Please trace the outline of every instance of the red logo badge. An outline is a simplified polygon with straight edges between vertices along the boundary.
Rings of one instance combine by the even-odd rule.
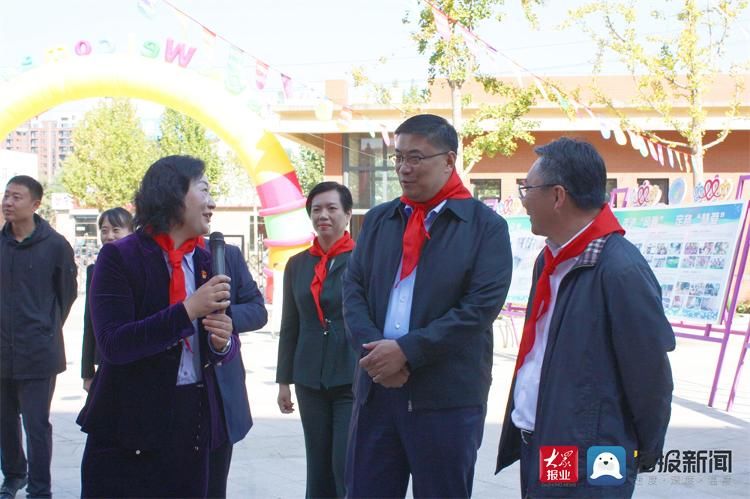
[[[578,480],[578,448],[575,446],[541,446],[539,453],[539,466],[540,472],[539,479],[542,484],[575,484]]]

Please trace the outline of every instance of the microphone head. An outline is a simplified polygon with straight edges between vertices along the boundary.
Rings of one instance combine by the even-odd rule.
[[[224,242],[224,238],[223,233],[217,231],[211,233],[209,239],[209,243],[211,243],[215,241],[219,241]]]

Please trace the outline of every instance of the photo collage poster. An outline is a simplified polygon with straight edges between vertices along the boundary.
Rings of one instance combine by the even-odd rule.
[[[641,252],[656,276],[662,288],[662,300],[667,317],[673,322],[710,323],[719,324],[728,293],[728,287],[746,208],[746,201],[729,202],[647,208],[626,208],[614,210],[617,217],[626,232],[626,236]]]
[[[505,216],[508,224],[513,258],[513,270],[511,283],[506,302],[518,307],[526,307],[532,282],[532,274],[535,261],[544,247],[546,238],[534,235],[531,231],[530,218],[526,215]]]
[[[744,200],[718,203],[640,208],[615,209],[614,213],[626,232],[626,237],[640,250],[662,287],[662,300],[667,317],[673,322],[708,323],[719,324],[728,293],[728,287],[746,208]],[[526,306],[530,290],[534,263],[545,244],[545,238],[531,233],[529,217],[525,215],[505,216],[509,226],[513,260],[513,274],[507,302],[517,306]]]

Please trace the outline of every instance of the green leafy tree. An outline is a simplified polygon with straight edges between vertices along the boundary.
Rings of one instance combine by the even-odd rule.
[[[463,95],[462,90],[465,83],[479,73],[479,63],[467,44],[461,26],[473,32],[481,23],[493,19],[499,23],[504,19],[497,9],[504,5],[504,0],[436,0],[431,3],[449,17],[450,37],[444,38],[438,30],[435,17],[428,3],[420,10],[416,21],[411,21],[408,13],[403,19],[403,23],[415,23],[417,28],[413,35],[419,54],[429,54],[428,78],[431,84],[437,78],[444,78],[451,90],[452,122],[461,137],[469,142],[464,155],[463,140],[459,141],[459,151],[456,170],[466,183],[466,176],[483,155],[494,156],[497,152],[510,156],[516,149],[518,139],[533,143],[533,138],[528,131],[536,124],[522,118],[533,104],[537,94],[537,89],[523,89],[487,76],[480,78],[486,91],[500,96],[501,104],[481,105],[475,116],[464,125],[463,120],[463,107],[469,103],[470,96]],[[530,8],[535,4],[540,4],[542,0],[521,0],[527,18],[533,25],[537,19]]]
[[[206,136],[206,129],[197,121],[190,117],[168,107],[161,117],[160,126],[161,135],[158,141],[158,148],[161,156],[176,155],[189,155],[203,160],[206,165],[206,175],[216,194],[221,195],[226,193],[227,188],[223,181],[222,169],[222,163],[221,159]]]
[[[594,75],[601,73],[604,57],[613,54],[627,67],[633,78],[637,92],[633,102],[640,110],[655,111],[684,140],[669,140],[651,131],[644,130],[626,116],[607,94],[606,88],[594,79],[592,87],[598,103],[605,105],[620,118],[622,127],[638,131],[649,138],[668,146],[687,148],[693,156],[693,182],[701,182],[703,173],[703,160],[707,150],[724,141],[729,133],[731,120],[739,115],[739,106],[747,69],[747,61],[735,61],[728,72],[734,77],[734,85],[723,129],[709,135],[707,127],[706,94],[718,73],[726,72],[726,48],[732,29],[739,15],[748,5],[747,0],[723,0],[707,2],[692,0],[667,1],[659,4],[637,5],[633,0],[618,2],[595,1],[571,11],[565,26],[576,25],[588,33],[598,47]],[[644,35],[638,29],[645,25],[641,16],[649,16],[661,24],[668,20],[680,27],[677,31],[666,34]],[[687,116],[677,116],[674,110],[678,107],[687,107]]]
[[[74,131],[72,137],[73,152],[66,159],[62,167],[61,183],[81,206],[97,208],[102,210],[117,206],[123,206],[132,202],[134,194],[145,171],[156,157],[154,145],[148,140],[142,129],[134,107],[128,99],[103,99],[95,108],[85,114],[81,124]]]
[[[300,183],[303,193],[307,194],[316,184],[322,182],[324,177],[324,159],[321,153],[311,149],[302,147],[297,154],[293,154],[291,160],[296,171],[297,177]]]

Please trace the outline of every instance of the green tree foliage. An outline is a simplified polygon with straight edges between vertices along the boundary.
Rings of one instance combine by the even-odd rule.
[[[492,20],[500,24],[503,19],[497,8],[504,6],[504,0],[434,0],[433,4],[449,17],[450,37],[445,39],[438,31],[434,14],[428,3],[424,5],[415,22],[411,21],[409,14],[402,20],[406,23],[414,23],[418,29],[413,34],[419,53],[429,55],[428,77],[431,84],[437,78],[444,78],[451,89],[452,103],[452,123],[467,144],[465,155],[462,142],[459,142],[458,174],[464,178],[483,155],[493,156],[498,152],[508,156],[514,153],[519,139],[533,144],[533,138],[528,131],[534,126],[533,122],[521,119],[534,103],[537,93],[537,89],[523,89],[486,76],[481,78],[486,91],[500,96],[500,104],[481,105],[475,116],[464,125],[463,120],[463,109],[470,96],[462,96],[462,90],[465,82],[474,78],[480,70],[478,61],[467,45],[459,24],[473,32],[481,23]],[[537,20],[531,9],[532,5],[540,4],[543,0],[522,0],[521,4],[529,21],[534,24]]]
[[[682,141],[668,140],[651,131],[641,129],[625,115],[607,94],[607,90],[594,79],[592,87],[598,103],[605,105],[620,118],[623,127],[638,131],[652,139],[669,146],[687,148],[694,157],[693,181],[700,182],[703,172],[703,158],[708,149],[721,143],[730,132],[730,121],[739,115],[740,98],[744,87],[743,71],[747,71],[747,61],[736,61],[728,70],[735,80],[725,127],[716,133],[708,134],[705,96],[717,74],[727,71],[725,58],[726,44],[738,16],[748,5],[747,0],[721,0],[706,2],[691,0],[681,0],[647,4],[631,0],[614,2],[596,1],[571,11],[565,26],[575,25],[587,32],[598,47],[595,74],[601,73],[604,57],[614,54],[630,70],[638,92],[633,102],[639,109],[656,111],[672,129],[680,134]],[[643,34],[644,16],[649,16],[661,24],[677,25],[680,29],[662,34]],[[678,106],[688,108],[687,116],[678,116],[673,110]]]
[[[322,182],[324,177],[324,159],[321,153],[311,149],[302,147],[298,153],[293,154],[291,160],[294,167],[303,192],[305,195],[318,183]]]
[[[189,155],[203,160],[206,165],[206,175],[216,195],[225,194],[227,189],[222,178],[222,162],[219,156],[206,136],[206,129],[198,122],[192,118],[168,107],[161,117],[160,128],[161,135],[158,141],[159,154],[163,157],[170,155]]]
[[[62,170],[61,183],[70,194],[84,207],[94,207],[102,210],[117,206],[124,206],[132,202],[134,194],[145,171],[156,157],[155,149],[142,130],[134,107],[128,99],[103,99],[97,106],[86,114],[81,123],[74,131],[72,137],[73,151],[64,162]]]

